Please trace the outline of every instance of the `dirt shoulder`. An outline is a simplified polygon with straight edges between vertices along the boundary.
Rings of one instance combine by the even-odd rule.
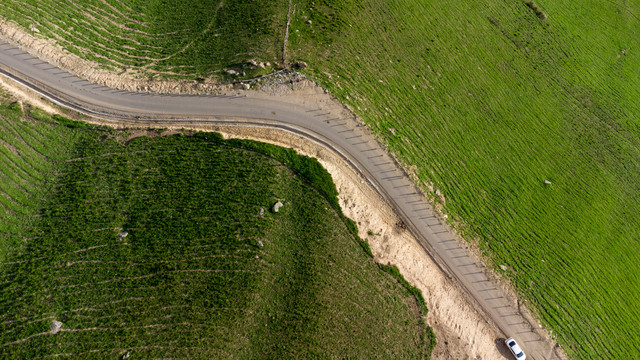
[[[438,343],[433,354],[433,359],[505,359],[503,345],[496,342],[501,332],[485,319],[483,314],[477,311],[472,302],[458,284],[446,277],[439,268],[407,230],[396,225],[401,222],[392,209],[356,170],[335,153],[302,136],[279,129],[233,126],[190,126],[194,130],[217,131],[228,137],[247,138],[293,148],[300,153],[317,159],[331,174],[339,192],[339,201],[345,215],[357,222],[361,237],[368,240],[377,262],[396,265],[407,280],[422,291],[428,307],[427,323],[434,328]],[[38,57],[74,74],[99,84],[124,90],[190,94],[237,92],[229,85],[191,82],[149,81],[128,73],[116,74],[99,68],[97,64],[79,58],[47,40],[37,38],[10,23],[0,20],[0,39],[5,39]],[[339,102],[313,83],[304,79],[299,82],[278,78],[261,84],[257,91],[242,91],[247,97],[270,98],[310,108],[322,108],[337,117],[359,121],[356,116]],[[44,100],[34,93],[8,80],[2,79],[2,87],[14,93],[20,101],[27,102],[53,113],[65,112]],[[137,123],[140,128],[147,128],[153,124]],[[106,123],[110,126],[126,126],[122,124]],[[100,123],[90,118],[84,121]],[[174,130],[185,127],[181,125]]]

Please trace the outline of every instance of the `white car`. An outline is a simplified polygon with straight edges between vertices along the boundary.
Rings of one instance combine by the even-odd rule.
[[[509,338],[505,340],[505,342],[510,351],[512,352],[516,359],[521,360],[525,360],[526,356],[523,351],[517,343],[513,338]]]

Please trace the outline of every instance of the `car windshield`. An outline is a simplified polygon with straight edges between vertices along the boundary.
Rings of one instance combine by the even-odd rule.
[[[515,341],[512,341],[507,344],[511,347],[512,347],[517,344],[516,343]]]
[[[517,354],[516,357],[519,358],[525,355],[523,354],[525,353],[521,352]]]

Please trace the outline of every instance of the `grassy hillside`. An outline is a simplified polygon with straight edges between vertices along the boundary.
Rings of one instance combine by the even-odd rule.
[[[637,332],[640,316],[640,273],[638,240],[640,236],[640,140],[640,73],[636,70],[639,57],[640,2],[520,0],[483,0],[474,2],[405,0],[321,1],[295,0],[287,53],[310,64],[307,73],[352,107],[407,166],[414,166],[421,181],[444,193],[446,211],[464,234],[478,241],[498,270],[509,277],[572,357],[581,359],[630,358],[640,351],[640,336]],[[74,48],[78,34],[60,32],[52,23],[65,17],[44,15],[37,21],[42,31]],[[275,29],[283,29],[289,7],[275,1],[260,4],[277,16],[259,15]],[[35,18],[20,8],[27,0],[0,4],[0,12],[28,27]],[[208,64],[208,52],[196,53],[181,65],[196,74],[191,62]],[[206,72],[247,56],[246,52],[233,61],[225,54]],[[275,56],[270,42],[259,43],[265,57]],[[258,32],[245,40],[268,36],[274,40],[283,34]],[[122,7],[138,2],[112,1],[108,3]],[[98,46],[88,41],[86,49]],[[86,7],[75,2],[73,9]]]
[[[0,3],[0,14],[9,19],[14,20],[27,29],[33,26],[42,35],[53,39],[72,52],[88,59],[98,61],[108,68],[119,72],[123,68],[133,68],[142,69],[150,75],[158,74],[166,76],[177,74],[208,76],[229,65],[245,63],[254,57],[266,62],[281,61],[288,2],[284,0],[270,1],[257,3],[245,0],[195,0],[191,1],[169,0],[94,0],[72,1],[8,0]]]
[[[640,237],[640,131],[640,78],[635,65],[639,57],[640,1],[625,2],[624,6],[606,2],[580,1],[541,1],[537,3],[486,1],[474,2],[373,1],[340,3],[339,15],[332,18],[319,6],[298,15],[321,19],[334,31],[328,34],[300,19],[293,24],[307,32],[292,42],[293,53],[312,64],[312,75],[350,105],[407,165],[416,165],[419,178],[444,194],[450,219],[466,224],[460,228],[468,237],[478,239],[486,254],[530,302],[572,357],[581,359],[628,358],[640,351],[640,337],[637,332],[640,316],[640,297],[633,295],[640,290],[640,249],[636,246]],[[327,46],[312,46],[320,41]],[[499,265],[508,265],[506,272]]]
[[[335,206],[335,188],[328,174],[316,162],[285,149],[247,141],[223,141],[218,134],[204,134],[130,138],[127,132],[83,125],[35,111],[24,117],[18,105],[0,107],[0,150],[4,156],[0,173],[2,257],[0,265],[0,358],[70,357],[75,358],[115,358],[129,353],[134,358],[312,358],[316,357],[391,358],[426,358],[435,340],[419,314],[425,310],[412,294],[368,256]],[[62,322],[60,333],[49,334],[52,321]],[[269,210],[278,199],[285,204],[277,214]]]

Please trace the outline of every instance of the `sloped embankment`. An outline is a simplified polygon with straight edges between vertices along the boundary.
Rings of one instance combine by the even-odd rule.
[[[295,155],[292,151],[253,142],[225,141],[215,134],[177,135],[128,139],[126,132],[81,124],[35,112],[25,117],[16,105],[4,109],[2,128],[4,168],[3,194],[14,199],[4,205],[3,227],[3,240],[9,249],[2,262],[0,354],[29,358],[51,355],[95,357],[130,354],[145,357],[255,358],[333,356],[421,358],[428,352],[429,334],[414,298],[396,280],[378,268],[349,229],[336,204],[330,177],[315,161]],[[277,200],[285,204],[276,214],[270,209]],[[37,149],[39,156],[26,152],[21,147]]]

